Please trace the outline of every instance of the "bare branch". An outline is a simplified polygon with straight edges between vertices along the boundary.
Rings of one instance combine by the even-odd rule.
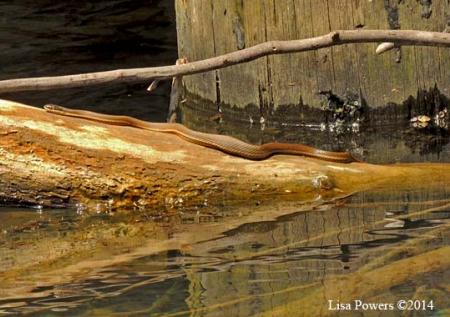
[[[218,69],[254,60],[267,55],[309,51],[339,45],[354,43],[389,42],[402,45],[441,46],[450,47],[450,33],[445,33],[408,30],[340,30],[325,35],[306,39],[286,41],[271,41],[259,44],[245,49],[206,59],[185,64],[156,67],[127,69],[73,75],[6,80],[0,81],[0,93],[7,92],[31,90],[45,90],[49,89],[88,86],[97,84],[146,81],[154,79],[160,80],[167,79],[177,76],[189,75]]]

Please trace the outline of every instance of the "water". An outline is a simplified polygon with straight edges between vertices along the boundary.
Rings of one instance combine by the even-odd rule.
[[[0,32],[1,70],[0,79],[24,77],[60,75],[139,67],[157,66],[174,63],[177,58],[173,1],[136,1],[124,0],[87,2],[89,1],[66,2],[62,3],[44,0],[36,1],[0,1]],[[145,89],[149,84],[113,85],[45,91],[1,94],[0,98],[18,101],[37,106],[52,103],[110,113],[125,113],[149,120],[165,121],[168,103],[169,83],[164,83],[150,95]]]
[[[28,312],[33,315],[62,316],[69,312],[71,316],[151,316],[155,315],[182,316],[192,314],[200,316],[248,316],[273,310],[308,297],[317,301],[317,296],[328,296],[332,300],[336,281],[341,278],[358,279],[360,290],[366,288],[370,290],[359,295],[367,301],[393,301],[416,298],[433,299],[439,310],[447,308],[449,304],[445,291],[449,275],[444,265],[425,272],[402,272],[407,275],[385,287],[382,280],[378,286],[370,274],[379,274],[380,280],[398,261],[417,256],[413,261],[420,261],[420,254],[446,247],[449,235],[450,197],[447,192],[411,192],[385,193],[369,192],[358,194],[335,203],[312,205],[296,204],[272,211],[271,219],[256,221],[259,212],[251,211],[236,220],[236,215],[212,222],[192,223],[181,215],[175,216],[169,230],[165,221],[156,222],[157,231],[166,230],[174,233],[157,238],[163,247],[158,253],[151,247],[129,248],[122,254],[123,245],[108,245],[107,251],[97,246],[92,249],[103,254],[102,261],[95,262],[96,256],[82,258],[79,262],[68,259],[77,269],[61,266],[64,276],[46,276],[36,284],[30,282],[28,277],[19,277],[17,287],[9,288],[11,298],[0,300],[0,313]],[[86,219],[72,211],[45,211],[40,215],[33,211],[8,209],[0,212],[2,219],[10,219],[10,223],[2,221],[1,229],[4,233],[0,245],[3,255],[10,245],[27,245],[27,238],[48,244],[56,236],[76,230],[86,232]],[[114,216],[89,221],[102,236],[106,225],[115,228],[118,221]],[[338,292],[341,299],[351,296],[356,285],[347,285]],[[26,221],[35,224],[19,231],[10,229],[23,226]],[[327,307],[323,302],[321,309],[324,316]],[[75,243],[92,243],[88,238]],[[72,238],[59,236],[67,243]],[[56,268],[49,272],[61,270],[55,262]],[[365,274],[373,279],[366,282]],[[425,294],[416,294],[422,288]],[[128,245],[124,236],[122,243]],[[290,313],[286,307],[285,316]]]
[[[448,128],[440,128],[432,124],[422,129],[414,128],[409,119],[381,122],[375,125],[362,122],[358,131],[350,132],[352,126],[345,126],[345,131],[341,133],[335,130],[331,133],[329,124],[322,127],[318,125],[307,125],[300,123],[289,123],[269,122],[264,125],[259,124],[255,119],[251,123],[249,119],[237,122],[230,118],[219,123],[209,119],[215,114],[203,109],[194,109],[185,105],[183,109],[184,118],[192,128],[207,132],[230,135],[254,144],[261,144],[271,142],[303,143],[319,148],[332,151],[349,151],[360,159],[367,162],[383,164],[401,162],[450,162],[450,136]]]
[[[445,316],[449,309],[448,282],[450,186],[444,184],[439,188],[420,190],[371,190],[333,201],[293,201],[264,206],[228,207],[226,200],[220,213],[206,206],[198,212],[176,209],[171,216],[151,217],[145,213],[88,215],[82,208],[58,210],[7,207],[0,209],[0,315],[28,314],[34,316],[250,316],[256,315],[303,316],[337,315],[342,316],[373,316],[379,313],[334,311],[329,309],[328,300],[350,301],[361,297],[366,302],[396,302],[402,299],[418,299],[435,303],[434,311],[406,312],[406,316]],[[123,68],[170,64],[176,59],[176,42],[172,1],[108,1],[59,3],[41,0],[37,1],[0,1],[0,47],[1,79],[18,77],[53,75]],[[229,133],[255,143],[277,140],[306,143],[329,149],[349,148],[368,161],[380,163],[433,161],[448,162],[450,158],[449,139],[446,129],[412,129],[407,122],[371,128],[363,133],[340,134],[319,131],[318,127],[284,126],[269,123],[263,128],[256,122],[238,126],[226,120],[221,123],[198,119],[189,109],[185,109],[184,118],[203,131]],[[125,114],[153,121],[164,121],[167,111],[169,88],[167,83],[149,95],[145,84],[5,94],[0,97],[35,105],[52,103],[104,112]],[[399,316],[399,310],[383,312],[383,316]]]

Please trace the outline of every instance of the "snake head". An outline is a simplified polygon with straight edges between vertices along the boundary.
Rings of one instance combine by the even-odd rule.
[[[51,104],[47,104],[43,106],[44,110],[49,111],[62,110],[62,107],[61,107],[57,105]]]

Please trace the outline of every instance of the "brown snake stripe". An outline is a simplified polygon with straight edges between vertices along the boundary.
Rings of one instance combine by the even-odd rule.
[[[43,107],[48,112],[60,115],[74,117],[113,125],[128,126],[158,132],[174,134],[192,143],[219,150],[228,154],[251,160],[264,160],[275,154],[280,154],[306,156],[334,162],[347,163],[358,161],[348,152],[334,152],[326,151],[300,144],[278,143],[268,143],[260,145],[255,145],[249,144],[232,137],[223,135],[203,133],[191,130],[181,124],[173,123],[158,123],[148,122],[126,116],[108,115],[82,110],[71,109],[56,105],[48,104]]]

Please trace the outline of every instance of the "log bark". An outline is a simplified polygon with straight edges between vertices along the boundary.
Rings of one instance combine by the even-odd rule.
[[[4,203],[11,203],[48,206],[66,206],[81,203],[97,212],[121,209],[151,210],[156,214],[176,210],[188,210],[207,206],[211,212],[217,207],[233,204],[245,205],[270,204],[276,201],[307,201],[340,197],[375,187],[396,188],[447,186],[450,182],[450,164],[410,164],[376,165],[365,163],[337,164],[298,156],[275,156],[267,160],[255,162],[232,156],[185,141],[174,135],[147,131],[130,127],[111,126],[87,120],[54,115],[30,106],[2,100],[0,104],[0,174],[0,196]]]

